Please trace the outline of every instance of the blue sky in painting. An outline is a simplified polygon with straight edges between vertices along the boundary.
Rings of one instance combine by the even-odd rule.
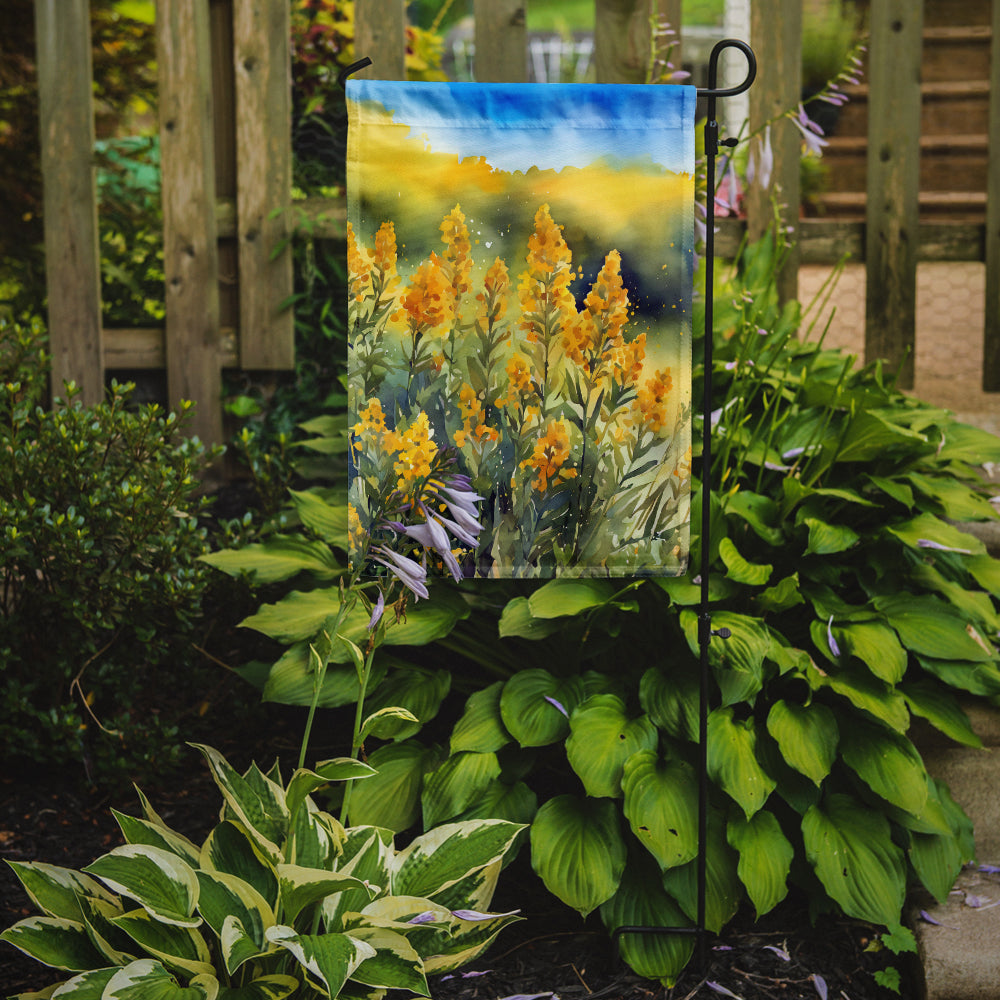
[[[394,122],[410,126],[412,137],[422,136],[433,151],[458,154],[459,158],[485,156],[490,166],[507,172],[524,171],[533,166],[543,169],[587,166],[602,158],[621,164],[651,162],[676,173],[693,170],[695,89],[691,87],[635,85],[416,83],[350,79],[347,84],[348,100],[378,104],[391,114]]]

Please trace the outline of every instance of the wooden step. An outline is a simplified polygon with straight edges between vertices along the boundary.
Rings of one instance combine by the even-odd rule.
[[[986,201],[986,192],[928,192],[919,193],[919,209],[921,220],[941,220],[973,222],[981,223],[985,217]],[[816,200],[826,217],[861,220],[866,216],[867,197],[863,191],[849,192],[831,192],[818,196]]]
[[[921,78],[926,83],[965,80],[988,80],[990,75],[990,51],[992,32],[990,25],[964,26],[942,26],[926,28],[923,34],[923,52],[921,64]]]
[[[960,129],[963,134],[988,132],[989,97],[990,87],[988,79],[967,81],[936,81],[922,84],[921,135],[946,135]],[[869,85],[863,83],[847,89],[849,101],[842,109],[836,130],[836,136],[867,135]]]

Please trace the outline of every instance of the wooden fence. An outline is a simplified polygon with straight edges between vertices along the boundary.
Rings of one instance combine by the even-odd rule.
[[[291,190],[289,0],[157,0],[157,17],[166,286],[165,329],[105,330],[101,326],[87,0],[36,0],[51,348],[54,386],[75,379],[86,401],[100,399],[107,369],[166,369],[169,401],[188,398],[198,402],[196,431],[205,441],[222,441],[221,369],[277,371],[293,366],[292,314],[281,306],[292,290],[291,254],[277,249],[292,235]],[[783,295],[794,296],[799,263],[836,262],[847,252],[867,266],[866,355],[895,363],[911,351],[903,382],[912,384],[917,261],[986,261],[984,389],[1000,390],[1000,47],[1000,0],[993,0],[987,215],[985,224],[919,222],[918,209],[920,69],[923,0],[871,0],[867,216],[858,222],[784,218],[797,234],[796,246],[781,279]],[[799,102],[802,0],[752,0],[751,38],[760,69],[750,95],[751,128]],[[595,65],[598,82],[641,82],[646,74],[650,10],[679,26],[682,0],[595,0]],[[474,0],[476,71],[479,80],[519,81],[527,78],[525,4],[531,0]],[[772,218],[771,199],[798,206],[800,137],[791,122],[778,122],[773,135],[776,168],[767,189],[748,192],[746,223],[726,219],[716,243],[722,256],[733,250],[745,229],[757,236]],[[367,75],[399,80],[405,73],[405,0],[356,0],[356,52],[374,59]],[[300,204],[296,216],[309,218],[314,237],[343,238],[343,200]]]

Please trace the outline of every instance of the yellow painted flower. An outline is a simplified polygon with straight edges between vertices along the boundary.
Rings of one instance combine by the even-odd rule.
[[[370,268],[366,253],[359,249],[352,226],[349,221],[346,228],[347,236],[347,259],[350,293],[354,300],[360,302],[371,289]]]
[[[609,350],[609,357],[613,372],[613,376],[623,385],[628,385],[637,381],[641,374],[645,357],[646,341],[646,333],[642,332],[631,341],[617,343]]]
[[[577,469],[564,467],[570,456],[570,446],[568,430],[562,420],[549,421],[544,435],[537,440],[534,446],[532,455],[521,463],[521,468],[532,468],[537,472],[532,485],[536,491],[545,492],[551,480],[567,480],[577,476]]]
[[[519,276],[518,292],[523,318],[520,324],[530,342],[536,342],[544,336],[554,333],[560,321],[576,314],[574,298],[568,287],[573,278],[571,251],[564,240],[560,229],[551,218],[548,204],[542,204],[536,212],[533,232],[529,238],[526,262],[529,268]]]
[[[356,434],[382,435],[386,433],[387,429],[384,412],[380,401],[377,397],[373,397],[359,413],[359,421],[353,425],[352,431]]]
[[[469,279],[473,264],[469,234],[465,222],[465,216],[457,204],[454,209],[445,217],[440,226],[442,242],[447,246],[444,258],[444,267],[449,276],[455,298],[459,298],[470,290],[471,286]]]
[[[455,442],[458,447],[464,447],[469,438],[479,451],[487,441],[495,441],[499,439],[499,434],[496,429],[487,425],[485,412],[482,403],[470,385],[463,383],[459,393],[459,409],[463,419],[463,427],[454,436]]]
[[[431,467],[438,450],[431,438],[431,431],[427,414],[422,411],[407,429],[397,436],[399,454],[393,469],[398,476],[397,487],[404,496],[418,499],[419,488],[431,473]]]
[[[508,389],[507,396],[497,402],[503,405],[520,407],[522,396],[532,393],[534,389],[531,377],[531,371],[527,359],[518,352],[514,352],[508,361],[505,369],[508,377]]]
[[[409,286],[400,298],[401,308],[393,318],[406,320],[412,334],[416,335],[429,332],[451,321],[454,317],[455,299],[454,290],[442,264],[442,260],[437,254],[432,252],[429,259],[421,263]]]
[[[690,478],[692,467],[692,447],[689,445],[684,455],[673,471],[672,475],[682,481]]]
[[[638,424],[643,427],[647,427],[657,434],[666,428],[667,414],[667,399],[672,387],[671,369],[666,368],[661,371],[656,371],[652,377],[647,379],[637,391],[637,397],[633,404],[633,413]]]
[[[373,261],[374,265],[386,276],[395,273],[397,261],[397,248],[394,224],[390,221],[382,223],[376,234]]]
[[[367,537],[367,533],[361,521],[356,507],[352,504],[348,502],[348,527],[349,547],[352,552],[359,552],[363,550]]]
[[[601,332],[603,341],[613,341],[619,337],[627,321],[628,313],[628,296],[620,274],[621,256],[617,250],[611,250],[605,258],[605,262],[585,300],[586,307],[593,317]]]
[[[483,292],[479,293],[476,298],[480,305],[478,317],[483,326],[488,327],[502,319],[506,312],[507,306],[507,297],[510,285],[508,269],[505,263],[501,258],[497,257],[487,271],[483,283]]]

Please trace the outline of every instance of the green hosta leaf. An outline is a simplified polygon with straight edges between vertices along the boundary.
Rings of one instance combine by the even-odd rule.
[[[669,674],[659,667],[651,667],[643,675],[640,682],[639,695],[640,705],[657,726],[676,739],[697,741],[699,728],[699,679],[695,669],[685,661],[673,663]]]
[[[281,896],[283,917],[293,922],[304,908],[329,896],[350,889],[366,889],[362,881],[352,876],[338,872],[317,870],[296,865],[281,864],[277,866]]]
[[[1000,446],[996,435],[980,428],[950,420],[943,430],[944,441],[937,453],[937,459],[942,462],[957,461],[976,466],[988,461],[995,462],[1000,461]]]
[[[810,808],[803,819],[802,830],[807,858],[827,892],[841,907],[848,916],[878,924],[890,926],[899,923],[905,892],[905,867],[901,850],[892,842],[889,823],[882,814],[843,794],[832,794],[822,803]]]
[[[763,591],[755,597],[756,606],[763,612],[779,613],[803,603],[805,600],[800,591],[799,576],[797,572],[784,578],[774,585]]]
[[[918,656],[917,660],[923,669],[949,686],[977,695],[986,696],[1000,695],[1000,669],[992,663],[986,662],[975,663],[966,660],[960,661],[941,660],[930,657]]]
[[[707,828],[705,926],[714,933],[719,933],[724,925],[733,917],[745,893],[737,873],[737,855],[727,844],[725,823],[722,814],[712,811],[709,816]],[[698,861],[694,860],[684,865],[667,870],[662,877],[664,888],[679,904],[686,915],[692,920],[697,920],[698,900]]]
[[[471,805],[500,774],[501,770],[495,753],[462,752],[451,756],[436,770],[426,776],[421,798],[425,828],[429,828],[456,817]]]
[[[887,595],[874,598],[875,607],[884,614],[889,623],[897,632],[904,646],[921,655],[944,660],[964,660],[982,662],[996,658],[995,651],[966,618],[933,596]]]
[[[447,937],[440,941],[438,946],[424,961],[425,972],[438,974],[454,970],[471,962],[484,952],[503,928],[521,919],[516,912],[498,914],[486,919],[467,920],[455,918]],[[459,914],[464,911],[457,907],[454,912]]]
[[[926,476],[919,473],[911,472],[906,476],[907,480],[915,486],[919,492],[939,506],[944,516],[952,521],[995,520],[996,513],[987,499],[953,477],[947,476]]]
[[[439,757],[437,752],[414,741],[406,741],[381,747],[369,756],[369,762],[376,770],[376,775],[352,788],[350,804],[351,825],[368,825],[386,828],[395,832],[401,832],[414,824],[420,816],[420,797],[425,773],[437,765]]]
[[[273,945],[260,943],[255,937],[256,928],[252,933],[235,914],[224,917],[219,935],[222,956],[230,976],[247,962],[258,958],[275,949]],[[272,921],[268,926],[274,926]]]
[[[351,935],[354,939],[363,941],[375,948],[375,955],[363,961],[351,975],[351,979],[368,986],[386,989],[403,989],[422,996],[430,996],[421,957],[403,935],[385,928],[360,926],[351,930]]]
[[[969,589],[967,585],[961,584],[947,578],[927,561],[912,568],[910,579],[916,586],[912,589],[932,591],[937,594],[957,611],[982,628],[989,634],[996,635],[1000,629],[1000,615],[998,615],[991,595],[982,591]]]
[[[391,831],[367,827],[352,827],[347,833],[339,863],[337,867],[341,874],[350,875],[368,884],[373,890],[380,891],[387,890],[390,882],[391,858],[394,850]],[[371,901],[371,892],[366,889],[349,889],[323,899],[322,910],[326,930],[347,930],[343,925],[344,914],[363,910]]]
[[[922,513],[917,516],[904,522],[887,526],[886,530],[910,547],[916,549],[922,549],[921,542],[927,542],[975,555],[982,555],[986,552],[984,543],[970,534],[966,533],[929,513]]]
[[[451,736],[450,747],[452,754],[461,751],[494,752],[509,743],[512,738],[503,725],[500,709],[500,697],[503,686],[503,681],[498,681],[468,697],[462,717],[456,723]]]
[[[660,760],[653,750],[645,750],[635,754],[626,761],[622,781],[624,796],[624,813],[635,836],[656,860],[662,870],[687,863],[698,854],[698,827],[697,810],[698,792],[697,781],[689,765],[677,760]]]
[[[315,690],[316,675],[314,671],[309,642],[298,642],[289,647],[270,668],[263,683],[262,700],[283,704],[309,706],[317,696]],[[359,682],[354,666],[340,666],[330,663],[324,673],[318,696],[317,707],[334,708],[356,702],[359,694]],[[388,657],[378,656],[372,667],[369,686],[377,686],[385,676]],[[336,642],[332,655],[346,657],[344,642]]]
[[[191,866],[171,852],[142,844],[128,844],[114,849],[88,866],[85,871],[98,877],[113,891],[136,901],[154,918],[164,923],[184,927],[197,927],[202,919],[195,914],[199,892],[198,880]]]
[[[908,509],[912,509],[914,503],[913,490],[903,482],[891,478],[872,475],[867,475],[863,477],[895,501]]]
[[[198,871],[198,878],[200,886],[199,911],[216,935],[225,943],[224,927],[228,920],[238,921],[240,933],[235,936],[240,940],[249,939],[252,947],[252,954],[235,957],[233,947],[224,948],[227,970],[232,975],[243,961],[265,950],[264,930],[275,923],[275,917],[270,905],[252,886],[234,876],[216,872]],[[233,938],[234,931],[230,929],[228,937]]]
[[[814,688],[825,687],[845,698],[858,708],[868,712],[899,732],[905,732],[909,724],[909,714],[901,694],[888,685],[872,676],[867,669],[856,669],[852,667],[842,667],[828,675],[822,675],[815,667],[806,676]]]
[[[607,603],[616,594],[616,587],[608,581],[588,578],[558,578],[546,582],[528,598],[528,606],[533,617],[537,619],[548,619],[576,615]]]
[[[805,555],[828,555],[843,552],[855,545],[859,539],[858,533],[848,526],[831,524],[815,518],[807,517],[802,520],[808,529],[808,541]]]
[[[536,794],[523,782],[519,781],[510,785],[501,780],[497,780],[490,783],[465,811],[457,819],[462,820],[496,818],[515,823],[527,825],[531,823],[537,811],[538,806]]]
[[[272,865],[256,845],[244,827],[240,824],[224,820],[211,832],[202,847],[199,868],[211,872],[219,872],[232,875],[249,884],[273,907],[277,905],[277,876]]]
[[[870,410],[862,410],[853,419],[842,440],[836,456],[836,461],[841,462],[868,461],[879,457],[890,448],[926,444],[926,437],[887,420]]]
[[[626,715],[624,702],[615,695],[592,695],[574,710],[570,722],[571,733],[566,742],[566,753],[570,765],[581,780],[588,795],[596,797],[620,798],[623,766],[628,758],[638,750],[654,750],[658,741],[658,731],[647,715],[631,720]]]
[[[753,718],[738,721],[733,718],[733,708],[713,709],[708,718],[708,772],[713,782],[738,803],[748,818],[760,809],[777,784],[762,768],[756,758],[756,732]]]
[[[734,515],[746,522],[758,536],[770,546],[779,547],[785,539],[781,524],[780,509],[773,499],[764,495],[741,489],[731,496],[726,498],[726,513]]]
[[[211,974],[201,974],[192,979],[187,987],[180,986],[174,976],[157,961],[148,959],[141,959],[117,971],[108,982],[102,995],[102,1000],[216,1000],[219,994],[219,983]]]
[[[344,757],[329,760],[318,763],[313,771],[305,768],[296,770],[288,784],[285,797],[287,808],[290,814],[296,813],[307,797],[317,790],[333,781],[355,780],[370,778],[376,775],[377,771],[369,765],[353,758]]]
[[[964,559],[964,565],[979,585],[995,597],[1000,597],[1000,560],[986,554]]]
[[[211,956],[204,938],[199,932],[191,928],[162,923],[149,915],[145,910],[139,909],[112,918],[112,923],[123,931],[148,953],[161,961],[170,968],[182,971],[188,975],[212,974]]]
[[[774,568],[771,564],[754,564],[749,562],[741,555],[733,542],[727,536],[719,541],[719,555],[726,566],[728,578],[738,583],[753,586],[762,586],[766,584]]]
[[[613,933],[619,927],[649,926],[658,927],[684,927],[692,924],[675,901],[663,890],[655,867],[640,857],[630,858],[618,889],[600,908],[600,915],[608,931]],[[690,960],[694,947],[694,935],[668,934],[625,933],[619,939],[620,955],[638,975],[657,980],[670,988]]]
[[[842,651],[856,657],[866,664],[873,675],[891,685],[897,684],[906,672],[907,654],[893,630],[877,622],[861,622],[834,626],[833,633]]]
[[[534,640],[538,640],[548,637],[561,629],[563,625],[556,620],[535,618],[532,614],[526,597],[517,597],[507,603],[501,614],[498,633],[501,638],[510,637],[517,637]]]
[[[617,807],[611,801],[562,795],[550,799],[541,806],[532,825],[530,835],[532,865],[550,892],[585,916],[617,892],[626,863],[626,848],[620,832]]]
[[[367,943],[343,933],[335,933],[319,935],[299,935],[289,926],[278,925],[268,929],[267,936],[270,942],[289,951],[312,978],[323,986],[331,997],[338,996],[342,987],[363,961],[375,957],[375,949]]]
[[[908,681],[899,687],[911,712],[925,719],[950,738],[963,745],[976,748],[981,747],[983,742],[973,729],[968,716],[952,693],[941,685],[930,680]]]
[[[79,900],[79,896],[89,896],[113,903],[116,899],[95,879],[74,870],[38,862],[7,861],[35,906],[48,916],[59,917],[78,922],[84,917]]]
[[[203,555],[199,559],[232,576],[249,575],[254,583],[262,585],[290,579],[299,573],[306,572],[321,580],[330,580],[343,571],[327,544],[295,536],[272,535],[264,543],[252,543],[235,550],[223,550]]]
[[[954,834],[933,834],[914,832],[910,834],[909,859],[921,882],[939,903],[945,903],[965,860],[957,838]]]
[[[714,612],[712,616],[712,630],[729,629],[731,634],[728,638],[713,636],[709,645],[708,658],[723,695],[723,704],[730,705],[744,701],[752,701],[763,685],[763,664],[771,645],[769,632],[761,620],[732,612]],[[700,656],[697,614],[686,610],[681,613],[680,620],[693,655]]]
[[[477,820],[447,824],[436,828],[415,838],[405,849],[396,855],[392,877],[392,893],[419,896],[433,899],[454,884],[480,870],[500,861],[513,844],[521,826],[500,820]]]
[[[386,721],[380,727],[379,738],[407,739],[417,733],[422,725],[435,717],[444,698],[450,689],[452,675],[447,671],[412,667],[393,671],[373,692],[366,702],[366,707],[370,712],[388,708],[401,708],[410,712],[418,721]]]
[[[304,525],[316,534],[325,542],[336,545],[343,549],[347,544],[347,500],[346,493],[335,498],[336,502],[330,502],[315,490],[299,491],[290,489],[289,493],[295,510]]]
[[[522,746],[544,746],[563,739],[569,731],[569,716],[584,697],[583,683],[579,677],[560,679],[542,669],[528,669],[517,673],[505,683],[500,700],[501,715],[504,726]]]
[[[783,758],[792,767],[809,778],[818,786],[829,773],[836,757],[839,733],[834,713],[827,707],[815,701],[806,706],[778,699],[771,708],[767,721],[767,730],[778,744]]]
[[[66,918],[35,916],[20,921],[0,933],[0,940],[7,942],[43,964],[59,969],[70,971],[80,971],[105,966],[105,960],[94,947],[83,924]]]
[[[737,872],[755,908],[758,919],[781,901],[788,894],[787,880],[795,850],[785,836],[774,814],[762,809],[749,820],[742,817],[731,819],[726,830],[729,845],[739,852]]]
[[[161,824],[129,816],[112,809],[113,814],[127,842],[131,844],[143,844],[155,847],[171,852],[193,867],[197,865],[200,851],[198,847],[187,838]]]
[[[238,987],[224,987],[219,994],[218,1000],[284,1000],[293,994],[300,984],[299,980],[290,976],[278,974],[273,974],[260,977],[245,985]]]
[[[402,734],[410,735],[418,731],[422,724],[420,719],[406,708],[394,706],[379,709],[366,717],[359,732],[359,738],[364,741],[370,736],[385,740],[396,737],[405,738]]]
[[[80,900],[84,923],[92,942],[105,958],[105,965],[123,966],[137,957],[134,942],[114,925],[113,920],[125,912],[119,900],[111,904],[103,899],[84,895]]]
[[[106,986],[118,971],[119,967],[110,967],[84,972],[55,987],[50,987],[41,993],[17,994],[9,1000],[42,1000],[42,998],[54,997],[58,1000],[102,1000]]]
[[[874,792],[906,812],[920,814],[927,799],[927,775],[920,756],[909,739],[900,734],[855,718],[850,721],[849,737],[841,741],[840,752],[845,762]]]

